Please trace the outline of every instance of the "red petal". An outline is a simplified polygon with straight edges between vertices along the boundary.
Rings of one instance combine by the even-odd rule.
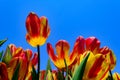
[[[40,22],[39,18],[35,13],[31,12],[27,17],[26,22],[26,28],[28,33],[31,37],[35,37],[40,35]]]
[[[74,45],[73,52],[75,52],[79,54],[83,54],[83,53],[85,50],[85,41],[83,37],[81,36],[79,36],[76,40],[75,44]]]
[[[59,58],[64,59],[68,57],[69,51],[70,46],[69,46],[68,42],[64,40],[61,40],[57,42],[55,46],[56,47],[56,51],[58,55]]]
[[[8,75],[7,68],[5,63],[0,62],[0,80],[8,80]]]
[[[86,49],[92,51],[95,55],[97,53],[100,46],[100,42],[97,38],[93,37],[90,37],[86,39]]]
[[[100,48],[99,53],[106,55],[107,54],[111,51],[110,50],[107,46],[102,47],[104,48]]]
[[[90,78],[93,78],[97,76],[98,73],[102,67],[101,67],[104,60],[103,56],[101,56],[97,59],[96,60],[93,65],[88,74],[89,79]]]
[[[15,45],[14,44],[10,44],[9,47],[11,54],[14,55],[11,53],[15,53],[16,49],[17,49]]]
[[[49,56],[54,63],[57,59],[57,58],[54,53],[54,49],[53,49],[51,44],[49,43],[47,43],[47,51]]]
[[[40,17],[40,21],[41,31],[43,37],[47,38],[50,32],[50,29],[48,24],[48,20],[45,16],[41,16],[43,17]]]
[[[32,65],[36,65],[38,62],[38,55],[39,54],[35,53],[33,58],[32,61]]]

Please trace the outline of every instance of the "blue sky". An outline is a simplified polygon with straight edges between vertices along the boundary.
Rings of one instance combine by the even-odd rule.
[[[107,46],[113,50],[117,58],[117,64],[114,70],[114,72],[119,72],[120,74],[120,67],[119,69],[120,63],[120,46],[119,48],[120,42],[120,34],[119,36],[120,28],[119,30],[120,24],[120,0],[0,0],[0,39],[8,38],[8,41],[4,44],[0,50],[5,50],[6,46],[11,43],[13,43],[17,46],[21,46],[25,49],[29,48],[33,50],[33,52],[36,52],[36,49],[30,46],[26,41],[25,37],[26,33],[25,22],[27,15],[32,11],[39,15],[40,16],[45,16],[48,18],[51,31],[49,38],[48,37],[47,42],[49,42],[54,46],[58,40],[59,40],[63,39],[68,41],[72,51],[73,45],[77,37],[81,35],[85,38],[89,37],[90,36],[94,36],[98,38],[101,42],[101,47],[103,46]],[[48,57],[46,49],[46,44],[43,46],[41,46],[41,69],[45,69],[47,63]],[[52,63],[52,67],[53,69],[55,68]]]

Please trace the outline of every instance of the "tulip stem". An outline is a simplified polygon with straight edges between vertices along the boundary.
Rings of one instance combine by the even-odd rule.
[[[111,70],[109,70],[110,75],[111,79],[112,80],[113,80],[113,78]]]
[[[39,79],[40,75],[39,77],[40,65],[40,47],[41,46],[37,45],[37,49],[38,55],[38,80],[39,80]]]

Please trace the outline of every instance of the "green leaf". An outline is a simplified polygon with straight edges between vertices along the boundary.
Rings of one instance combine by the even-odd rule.
[[[87,61],[88,58],[90,54],[90,52],[82,61],[81,63],[76,70],[74,75],[72,79],[75,80],[82,80],[82,79],[84,72]]]
[[[0,52],[0,61],[1,61],[3,53],[3,52],[4,51]]]
[[[9,62],[12,58],[12,56],[9,48],[8,46],[3,57],[2,62],[6,63],[7,65]]]
[[[37,74],[35,69],[33,65],[32,67],[32,80],[37,80]],[[38,72],[38,74],[39,74],[39,73]]]
[[[0,40],[0,47],[8,40],[6,39],[2,40]]]
[[[59,69],[57,75],[57,80],[64,80],[64,71],[61,72]]]
[[[18,80],[19,71],[20,65],[20,64],[19,62],[18,64],[15,71],[13,75],[12,80]]]
[[[46,70],[44,78],[44,80],[46,80],[47,74],[48,74],[48,70],[50,70],[52,72],[50,61],[50,59],[48,59]]]

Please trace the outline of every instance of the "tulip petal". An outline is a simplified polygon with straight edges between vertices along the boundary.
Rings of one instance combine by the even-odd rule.
[[[116,73],[114,73],[113,76],[114,80],[120,80],[120,74]]]
[[[32,61],[32,65],[34,65],[35,66],[38,62],[38,55],[39,54],[35,53],[32,60],[30,61]]]
[[[14,54],[17,48],[16,47],[14,44],[11,44],[8,46],[12,55]]]
[[[26,22],[26,28],[29,35],[34,38],[34,37],[38,37],[40,34],[40,22],[39,18],[35,13],[31,12],[27,17]]]
[[[32,51],[29,49],[28,49],[24,51],[24,55],[25,54],[28,61],[30,61],[30,60],[32,56]]]
[[[46,38],[49,36],[50,32],[50,28],[48,24],[48,20],[45,16],[41,16],[43,17],[40,17],[40,22],[41,32],[41,36],[45,37]]]
[[[94,55],[91,51],[90,54],[90,55],[88,59],[88,62],[87,62],[84,74],[83,80],[99,80],[105,76],[105,72],[106,74],[109,70],[109,66],[105,61],[105,59],[103,55],[102,54],[98,54]]]
[[[18,57],[22,55],[20,54],[23,54],[23,50],[22,47],[20,47],[16,49],[15,53],[12,53],[13,58],[14,57]]]
[[[54,53],[54,49],[53,49],[51,44],[49,43],[47,43],[47,51],[50,58],[53,62],[56,62],[57,60],[57,58]]]
[[[100,46],[100,42],[97,38],[93,37],[90,37],[86,39],[86,49],[92,51],[95,55],[97,53]]]
[[[19,76],[19,80],[23,80],[26,74],[27,70],[27,63],[26,59],[25,59],[21,57],[14,57],[10,62],[8,66],[8,76],[10,80],[11,80],[14,72],[18,64],[19,63],[20,63]]]
[[[68,55],[70,46],[69,46],[68,42],[64,40],[61,40],[57,42],[55,46],[56,48],[56,52],[58,56],[58,58],[63,59],[64,61],[64,58],[67,62],[68,58]]]
[[[109,54],[107,54],[107,59],[109,63],[110,66],[110,70],[111,68],[113,70],[116,64],[116,58],[113,52],[113,50],[112,52],[111,49]]]
[[[106,46],[103,47],[99,49],[99,53],[105,55],[109,53],[110,51],[108,47]]]
[[[7,67],[5,63],[0,62],[0,80],[8,80],[8,76]]]

